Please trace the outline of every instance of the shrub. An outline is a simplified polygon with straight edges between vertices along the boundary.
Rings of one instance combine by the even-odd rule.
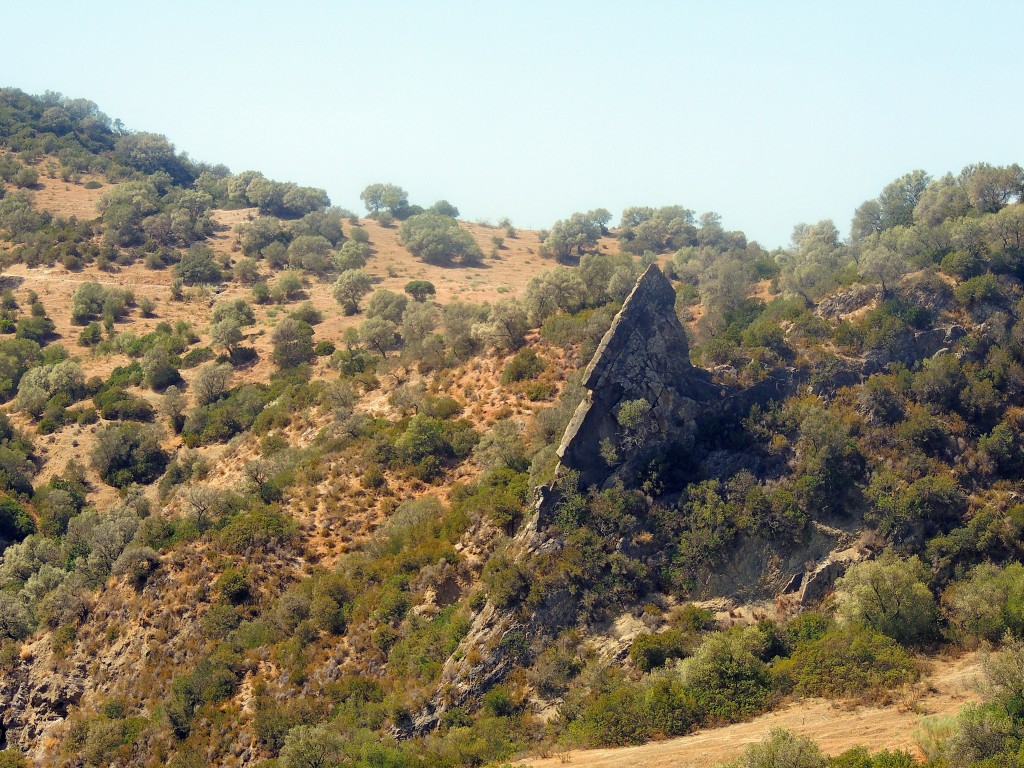
[[[239,513],[230,520],[220,533],[219,540],[227,551],[237,553],[242,553],[252,549],[266,548],[276,543],[285,541],[293,535],[297,528],[295,523],[286,513],[260,505],[252,509]]]
[[[863,623],[903,644],[926,642],[935,635],[937,609],[934,597],[925,582],[927,574],[924,564],[916,557],[903,561],[887,553],[877,560],[862,562],[853,566],[836,583],[837,613],[848,624]]]
[[[642,672],[647,673],[656,668],[663,666],[668,660],[684,658],[691,653],[695,644],[693,636],[677,629],[657,634],[641,634],[636,637],[630,647],[629,658]]]
[[[828,760],[818,745],[808,737],[798,736],[782,728],[775,728],[761,743],[748,746],[741,761],[742,768],[824,768]]]
[[[307,301],[294,309],[289,313],[289,317],[298,321],[303,322],[311,326],[315,326],[323,322],[323,314],[311,301]]]
[[[197,244],[191,247],[183,256],[175,268],[175,276],[187,285],[206,284],[216,284],[222,282],[223,276],[220,269],[214,260],[214,252],[207,245]]]
[[[319,357],[328,357],[334,354],[336,350],[335,344],[328,340],[321,340],[314,345],[313,354]]]
[[[1003,298],[1002,290],[995,275],[988,273],[973,277],[958,285],[954,291],[955,298],[962,304],[972,308],[980,304],[996,302]]]
[[[702,715],[699,706],[690,693],[672,673],[654,675],[637,683],[629,683],[614,679],[603,681],[602,691],[584,706],[577,720],[570,724],[569,736],[590,747],[636,744],[655,738],[662,738],[685,734],[701,721]]]
[[[163,345],[152,346],[144,355],[141,364],[147,386],[154,390],[163,390],[181,380],[175,363],[176,359]]]
[[[244,570],[229,568],[219,576],[214,585],[225,601],[233,605],[237,605],[247,600],[251,594],[252,587]]]
[[[29,764],[23,754],[17,748],[9,748],[4,750],[0,751],[0,768],[29,768]]]
[[[761,639],[753,630],[723,632],[710,635],[692,656],[681,662],[679,670],[682,681],[703,712],[713,720],[728,721],[756,714],[766,707],[771,697],[771,678],[768,666],[754,653]]]
[[[160,444],[161,435],[158,427],[134,422],[105,426],[98,431],[92,459],[93,465],[105,481],[114,486],[122,488],[134,483],[147,484],[155,480],[163,472],[169,457]]]
[[[427,212],[412,217],[404,221],[399,231],[399,236],[402,243],[414,255],[431,264],[448,264],[454,262],[462,264],[472,264],[480,262],[483,258],[482,252],[470,233],[462,229],[454,218],[431,212]]]
[[[152,406],[146,400],[133,394],[118,386],[111,386],[100,391],[93,398],[93,402],[99,410],[104,419],[113,420],[146,421],[152,420],[154,413]]]
[[[128,582],[137,588],[141,587],[159,565],[159,557],[153,548],[146,547],[130,547],[124,550],[112,566],[112,574],[116,576],[125,576]]]
[[[371,290],[371,280],[368,274],[361,269],[350,269],[342,272],[332,287],[332,294],[337,302],[342,305],[345,314],[350,315],[358,313],[360,300]]]
[[[273,347],[272,357],[276,365],[282,369],[294,368],[310,361],[314,355],[312,338],[313,334],[312,328],[306,323],[289,318],[285,318],[274,329],[271,336]]]
[[[1003,568],[987,563],[983,563],[974,568],[966,578],[951,585],[943,595],[943,601],[957,637],[962,640],[984,640],[997,643],[1008,630],[1019,637],[1024,635],[1024,567],[1019,563],[1012,563]]]
[[[528,572],[519,564],[499,554],[489,560],[483,571],[482,577],[487,589],[489,598],[498,608],[510,608],[520,603],[528,591],[530,585]]]
[[[302,725],[292,728],[285,738],[280,754],[281,768],[315,768],[319,766],[340,765],[343,759],[346,740],[329,722],[315,727]]]
[[[539,357],[532,348],[527,347],[517,352],[510,360],[503,371],[500,378],[501,383],[506,385],[537,377],[545,370],[546,365],[543,359]]]
[[[190,369],[195,367],[214,358],[216,354],[208,347],[197,347],[188,351],[181,359],[181,369]]]
[[[45,342],[51,335],[55,329],[55,325],[50,318],[43,316],[22,317],[17,321],[15,334],[16,338],[29,340],[41,344]]]
[[[956,724],[943,750],[945,763],[955,768],[966,768],[978,765],[1004,765],[1015,759],[1021,742],[1018,725],[1006,710],[995,702],[980,704],[972,703],[965,706],[957,718]],[[1004,755],[1008,759],[1000,761],[993,759]]]
[[[102,341],[102,328],[98,322],[92,321],[80,333],[78,339],[79,346],[94,346]]]
[[[27,510],[11,496],[5,494],[0,496],[0,538],[10,541],[20,541],[37,530],[35,522]]]
[[[861,627],[849,629],[833,629],[821,637],[799,643],[791,657],[775,662],[773,673],[778,688],[786,693],[794,691],[803,696],[842,697],[892,688],[917,679],[917,670],[911,656],[892,639],[866,628]]]

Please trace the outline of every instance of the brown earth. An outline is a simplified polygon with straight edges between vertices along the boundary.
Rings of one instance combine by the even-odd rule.
[[[625,748],[571,751],[544,758],[532,758],[516,764],[536,768],[552,768],[566,764],[580,768],[666,768],[681,766],[701,768],[720,765],[740,758],[747,746],[762,741],[774,728],[784,728],[794,733],[814,739],[828,755],[835,755],[857,746],[864,746],[874,752],[885,749],[910,751],[923,758],[912,734],[925,717],[955,715],[963,705],[981,698],[981,663],[978,653],[970,653],[953,660],[935,660],[929,664],[934,667],[921,681],[900,694],[890,703],[861,705],[854,702],[811,699],[795,702],[747,722],[701,730],[684,737]]]
[[[59,179],[44,177],[41,173],[39,181],[34,189],[36,207],[50,212],[64,218],[76,217],[80,221],[92,220],[98,215],[97,206],[102,196],[113,186],[98,177],[84,176],[80,183],[66,182]],[[95,189],[87,189],[83,183],[91,180],[99,182],[101,186]]]

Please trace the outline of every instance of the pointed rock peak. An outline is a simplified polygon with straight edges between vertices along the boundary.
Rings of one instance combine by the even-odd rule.
[[[670,281],[656,264],[652,263],[638,279],[636,284],[623,306],[623,311],[627,311],[631,304],[637,301],[658,305],[665,308],[675,308],[676,294]]]
[[[621,379],[628,373],[621,368],[633,366],[646,353],[656,355],[668,353],[672,359],[661,361],[673,368],[680,366],[690,368],[687,336],[675,313],[676,294],[670,282],[656,265],[652,264],[640,277],[602,340],[584,376],[584,385],[593,391],[607,378]]]
[[[586,484],[600,483],[617,473],[627,473],[632,460],[669,441],[685,442],[693,417],[696,394],[686,335],[675,313],[676,294],[670,282],[656,265],[651,265],[640,277],[605,335],[585,373],[584,384],[588,391],[566,430],[558,452],[564,466],[579,472]],[[621,413],[625,403],[631,418],[623,418]],[[643,414],[643,423],[637,423],[637,413]]]

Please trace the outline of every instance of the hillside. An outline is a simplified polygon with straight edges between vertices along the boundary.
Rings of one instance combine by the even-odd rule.
[[[449,201],[420,206],[393,183],[365,188],[366,216],[333,207],[324,191],[191,160],[158,134],[124,131],[89,101],[0,91],[0,756],[12,765],[471,766],[684,737],[610,760],[682,758],[716,725],[721,739],[756,738],[772,723],[813,735],[831,755],[859,742],[795,726],[830,701],[887,701],[947,680],[947,659],[985,645],[989,689],[927,755],[953,767],[1014,752],[1024,736],[1013,669],[1021,657],[1024,365],[1024,171],[981,163],[939,178],[912,171],[856,210],[848,240],[829,221],[796,225],[791,247],[770,252],[710,214],[675,206],[627,208],[616,227],[605,209],[573,213],[542,232],[461,220]],[[868,748],[908,749],[918,715],[882,708],[871,716],[890,725]],[[951,691],[931,711],[954,714]],[[1001,739],[973,739],[980,721]],[[721,749],[713,760],[740,758],[742,750]]]
[[[597,750],[576,750],[550,757],[529,759],[521,763],[532,768],[548,768],[568,764],[582,768],[627,768],[637,765],[653,768],[667,768],[684,764],[702,768],[720,765],[741,759],[749,745],[760,743],[774,729],[781,728],[816,741],[829,756],[836,756],[859,747],[873,751],[906,750],[922,760],[926,758],[915,740],[924,719],[954,718],[965,705],[980,699],[980,670],[976,656],[972,654],[952,661],[946,660],[912,689],[896,693],[900,701],[859,704],[847,701],[838,702],[825,699],[802,700],[739,724],[703,729],[688,736],[631,747]]]

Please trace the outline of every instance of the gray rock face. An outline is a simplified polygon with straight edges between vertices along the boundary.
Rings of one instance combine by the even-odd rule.
[[[805,606],[817,604],[829,594],[838,579],[853,565],[873,556],[873,552],[869,549],[860,546],[856,546],[832,553],[822,561],[810,572],[803,574],[802,583],[799,590],[799,598],[800,604]]]
[[[656,266],[652,265],[640,278],[604,337],[584,376],[584,385],[588,392],[578,407],[557,451],[564,467],[579,472],[583,484],[600,484],[615,474],[622,474],[639,455],[648,454],[665,442],[686,443],[692,440],[700,401],[711,399],[717,392],[706,372],[696,369],[690,364],[687,338],[674,310],[676,296],[671,284]],[[623,403],[645,400],[649,407],[643,427],[628,436],[618,421]],[[615,448],[621,459],[609,461],[602,457],[602,445]]]
[[[837,320],[864,307],[879,298],[880,291],[878,286],[871,285],[867,286],[857,286],[853,288],[822,299],[814,310],[819,316]]]
[[[21,662],[0,677],[0,749],[5,747],[27,749],[43,737],[50,726],[62,722],[67,716],[69,709],[81,700],[84,687],[84,670],[58,670],[50,657],[45,664],[34,666]]]

